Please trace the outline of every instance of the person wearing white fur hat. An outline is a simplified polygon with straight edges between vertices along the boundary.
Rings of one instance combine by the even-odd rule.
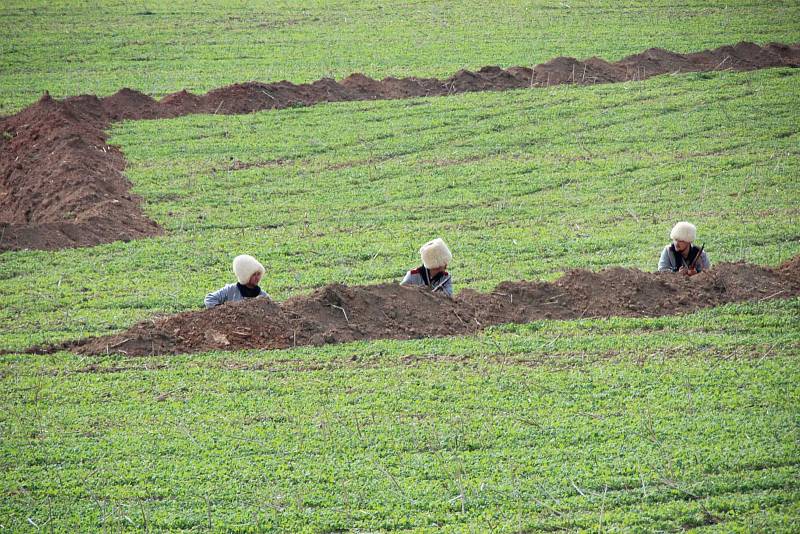
[[[448,264],[452,259],[452,254],[443,239],[437,238],[423,245],[419,251],[423,265],[407,272],[400,284],[406,286],[426,286],[434,292],[443,292],[449,296],[453,293],[451,276],[446,270]]]
[[[253,257],[249,255],[239,255],[233,259],[232,268],[237,279],[237,283],[228,284],[216,291],[209,293],[204,300],[204,304],[206,308],[211,308],[229,302],[240,301],[247,298],[265,297],[269,298],[269,295],[261,289],[258,285],[265,271],[263,265]]]
[[[696,240],[696,226],[688,222],[682,221],[676,224],[671,231],[670,236],[672,243],[663,249],[658,266],[658,272],[678,272],[691,276],[710,268],[710,261],[705,251],[691,244]]]

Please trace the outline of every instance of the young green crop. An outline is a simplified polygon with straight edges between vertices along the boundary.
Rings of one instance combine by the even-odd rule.
[[[800,299],[723,306],[682,317],[539,322],[497,327],[475,336],[409,341],[382,341],[286,351],[218,353],[147,358],[9,355],[0,358],[0,462],[0,525],[15,531],[31,526],[58,531],[199,529],[249,531],[413,530],[417,531],[674,530],[716,525],[725,530],[790,531],[800,518],[800,478],[797,421]],[[691,212],[716,261],[741,258],[774,264],[796,255],[797,73],[781,69],[755,73],[695,75],[611,86],[465,95],[449,98],[328,105],[235,117],[195,117],[118,125],[113,136],[131,161],[127,171],[149,214],[167,227],[166,237],[66,251],[4,253],[0,273],[2,343],[8,348],[117,330],[156,313],[196,308],[203,293],[227,280],[230,256],[245,249],[269,265],[264,287],[280,298],[334,281],[365,283],[396,279],[416,261],[416,246],[433,233],[447,237],[457,255],[452,269],[460,285],[485,289],[507,278],[551,278],[567,267],[623,265],[652,269],[673,220]]]
[[[617,265],[653,270],[673,223],[686,218],[696,223],[713,262],[744,260],[773,266],[799,253],[796,198],[800,197],[798,142],[800,71],[774,69],[750,73],[719,73],[661,77],[641,83],[463,95],[441,98],[331,104],[238,116],[193,116],[172,120],[131,122],[115,126],[110,142],[120,144],[129,162],[126,170],[149,215],[168,229],[164,237],[76,250],[5,253],[0,268],[0,347],[20,349],[29,345],[115,331],[154,314],[200,308],[203,295],[231,280],[230,261],[238,253],[254,254],[268,267],[261,285],[278,300],[333,282],[359,284],[395,281],[418,263],[417,247],[437,235],[446,239],[455,254],[452,269],[456,286],[486,290],[507,279],[552,279],[569,268],[600,268]]]
[[[684,317],[569,321],[510,325],[465,338],[373,342],[269,352],[257,351],[127,359],[118,355],[88,359],[64,353],[42,357],[6,356],[0,359],[1,428],[0,525],[13,531],[36,525],[54,531],[211,529],[229,531],[413,531],[674,530],[718,523],[723,530],[790,531],[800,517],[800,457],[797,422],[800,394],[797,321],[800,299],[721,307]]]
[[[138,358],[11,354],[0,358],[0,529],[63,531],[179,530],[260,531],[674,531],[701,527],[709,530],[791,532],[800,521],[799,377],[800,299],[723,306],[682,317],[539,322],[496,327],[472,337],[360,343],[272,352],[255,351]],[[26,251],[0,254],[0,350],[118,331],[153,315],[199,308],[203,294],[231,280],[230,259],[239,252],[254,253],[268,266],[264,287],[280,299],[336,281],[357,284],[396,280],[417,262],[417,246],[439,234],[453,247],[456,286],[486,289],[508,278],[551,279],[567,268],[620,265],[652,270],[673,222],[694,220],[714,262],[742,259],[772,266],[798,254],[798,73],[788,68],[758,72],[681,75],[618,85],[462,95],[450,98],[336,104],[234,117],[197,117],[116,125],[112,137],[131,162],[126,170],[148,213],[168,229],[165,237],[56,252]],[[0,115],[15,112],[42,94],[111,93],[126,85],[157,96],[184,88],[199,92],[248,79],[305,81],[360,71],[372,76],[448,76],[462,67],[532,65],[559,55],[614,59],[655,46],[686,52],[744,40],[798,42],[800,6],[790,2],[502,2],[498,3],[262,2],[33,3],[10,0],[0,6]]]
[[[0,115],[10,114],[35,101],[47,89],[56,97],[87,93],[107,95],[127,86],[158,97],[184,88],[198,93],[246,80],[307,82],[326,76],[341,78],[357,71],[374,77],[395,76],[447,77],[463,68],[476,69],[486,65],[530,66],[564,55],[587,58],[595,55],[613,61],[655,46],[686,53],[742,41],[794,43],[800,41],[800,6],[796,2],[704,0],[623,3],[617,0],[521,1],[486,2],[306,1],[220,1],[124,2],[108,0],[97,2],[5,0],[0,8]]]

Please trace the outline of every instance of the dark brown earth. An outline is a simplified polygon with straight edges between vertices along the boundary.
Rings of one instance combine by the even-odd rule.
[[[767,44],[763,47],[745,42],[696,53],[679,54],[656,48],[610,63],[596,57],[581,61],[563,56],[533,67],[485,67],[475,72],[463,70],[447,79],[388,78],[378,81],[356,73],[338,82],[327,78],[308,84],[250,82],[232,85],[199,96],[183,91],[156,100],[127,88],[109,97],[79,96],[56,101],[46,94],[35,104],[15,115],[0,120],[0,250],[53,249],[91,245],[161,234],[162,228],[145,217],[140,208],[141,199],[130,193],[130,184],[123,174],[125,162],[119,148],[107,146],[106,130],[112,122],[128,119],[158,119],[196,113],[235,114],[328,102],[444,95],[462,92],[542,87],[552,85],[609,83],[643,79],[660,74],[698,71],[747,70],[781,66],[800,67],[800,45]]]
[[[85,246],[118,240],[127,240],[159,234],[161,230],[157,224],[145,217],[140,208],[141,199],[129,193],[131,185],[122,173],[125,163],[122,153],[115,147],[107,146],[104,129],[111,123],[103,101],[94,97],[79,97],[57,102],[46,94],[38,103],[1,122],[2,140],[0,144],[0,251],[30,248],[51,250],[71,246]],[[111,105],[114,97],[105,100]]]
[[[488,294],[465,289],[454,299],[419,288],[408,288],[393,284],[348,287],[340,284],[328,285],[307,296],[298,296],[281,303],[258,299],[223,305],[209,310],[187,312],[142,322],[119,334],[67,343],[57,346],[32,348],[29,352],[50,352],[68,350],[84,354],[122,353],[129,355],[192,353],[213,350],[270,349],[374,339],[404,339],[469,334],[492,325],[548,319],[574,319],[611,316],[648,317],[681,314],[730,302],[784,298],[800,295],[800,259],[800,255],[775,270],[745,263],[725,263],[691,278],[671,273],[648,273],[633,269],[613,268],[597,272],[571,270],[554,283],[518,281],[502,283]]]

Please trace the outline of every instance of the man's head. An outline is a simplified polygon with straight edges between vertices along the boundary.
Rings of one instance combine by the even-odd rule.
[[[248,286],[257,286],[260,280],[265,271],[263,265],[250,255],[240,255],[233,259],[232,269],[239,283]]]
[[[424,267],[430,270],[444,270],[452,259],[452,254],[444,241],[439,237],[423,245],[419,251]]]

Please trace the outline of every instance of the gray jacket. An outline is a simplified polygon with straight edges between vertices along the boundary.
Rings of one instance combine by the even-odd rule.
[[[670,244],[664,247],[658,265],[658,272],[677,272],[684,264],[683,257],[678,258],[679,253],[674,250],[673,245]],[[707,255],[704,250],[695,265],[697,273],[708,269],[712,266],[711,265]]]
[[[449,273],[445,272],[438,275],[431,281],[429,281],[428,272],[424,267],[421,267],[407,272],[400,285],[428,286],[434,292],[441,291],[451,297],[453,292],[452,283],[452,279]]]
[[[218,305],[228,302],[234,302],[243,300],[244,298],[235,282],[227,285],[218,290],[210,293],[204,298],[204,304],[206,308],[212,308]],[[261,291],[259,297],[265,297],[270,298],[268,294],[262,290]]]

